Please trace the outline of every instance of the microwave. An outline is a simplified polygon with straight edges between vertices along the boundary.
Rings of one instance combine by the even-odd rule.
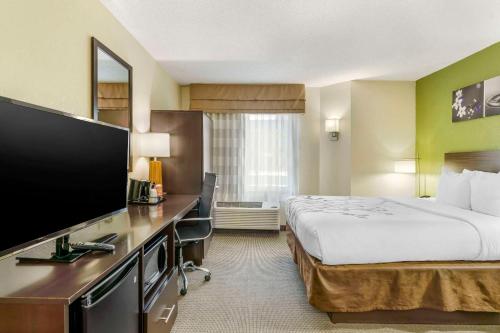
[[[167,262],[168,256],[167,252],[168,246],[168,236],[162,236],[156,240],[151,243],[145,250],[144,261],[144,293],[147,293],[154,285],[166,270],[167,268]]]

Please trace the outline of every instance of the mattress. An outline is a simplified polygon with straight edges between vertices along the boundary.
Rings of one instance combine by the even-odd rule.
[[[381,263],[416,261],[488,261],[500,260],[500,218],[416,198],[379,198],[312,196],[297,196],[286,200],[285,211],[288,224],[308,254],[317,258],[324,264],[329,265]]]

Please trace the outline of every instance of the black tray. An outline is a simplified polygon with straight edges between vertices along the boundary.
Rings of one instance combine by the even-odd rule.
[[[166,199],[167,198],[163,197],[156,203],[151,203],[143,201],[128,201],[129,204],[140,205],[145,205],[154,206],[159,204],[165,201]]]

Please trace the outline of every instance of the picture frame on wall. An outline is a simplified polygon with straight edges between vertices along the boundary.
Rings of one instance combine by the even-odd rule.
[[[483,81],[458,89],[452,92],[452,122],[458,122],[476,119],[484,117],[484,97],[485,85],[484,81]]]
[[[500,115],[500,76],[495,77],[484,81],[484,95],[485,113],[485,117]]]

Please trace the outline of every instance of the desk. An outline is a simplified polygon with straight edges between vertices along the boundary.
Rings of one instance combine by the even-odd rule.
[[[197,204],[198,195],[168,195],[166,201],[156,206],[129,206],[128,211],[104,220],[71,235],[72,241],[95,239],[100,236],[114,232],[119,235],[115,241],[116,249],[113,254],[99,253],[92,253],[71,264],[18,264],[14,256],[0,261],[0,332],[38,332],[68,332],[68,306],[104,278],[133,254],[143,250],[143,246],[151,239],[168,228],[173,235],[173,222],[180,219]],[[55,247],[55,240],[26,251],[23,255],[49,254]],[[171,242],[171,255],[169,255],[169,266],[173,269],[175,253],[174,242]],[[11,223],[22,223],[22,221],[14,221]]]

